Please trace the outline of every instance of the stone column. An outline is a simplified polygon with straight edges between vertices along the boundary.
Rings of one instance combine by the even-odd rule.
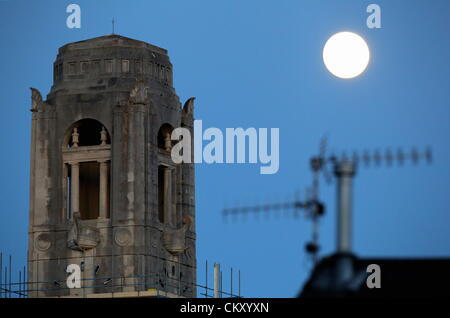
[[[172,203],[172,185],[172,178],[171,169],[168,167],[164,167],[164,186],[163,190],[164,196],[163,204],[164,208],[164,217],[165,223],[169,225],[173,225],[172,222],[172,215],[171,211]]]
[[[76,162],[75,163],[71,163],[71,192],[72,212],[71,214],[73,218],[74,213],[80,212],[79,211],[79,164],[80,163]]]
[[[65,163],[64,162],[63,169],[63,180],[64,180],[62,185],[64,197],[63,203],[64,201],[63,212],[61,215],[61,220],[66,220],[70,219],[70,211],[71,207],[69,206],[70,202],[69,194],[70,196],[69,190],[70,186],[68,185],[69,179],[68,174],[69,176],[69,165]]]
[[[108,218],[108,190],[109,186],[108,181],[108,162],[106,161],[99,161],[100,167],[100,173],[99,206],[99,218],[104,219]]]

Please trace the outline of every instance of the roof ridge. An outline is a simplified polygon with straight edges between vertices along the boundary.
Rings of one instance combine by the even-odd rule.
[[[71,46],[82,45],[80,44],[91,42],[102,40],[113,39],[120,39],[134,43],[144,45],[155,50],[160,51],[165,54],[167,54],[167,50],[163,48],[157,46],[144,41],[135,39],[125,36],[118,34],[107,34],[109,35],[104,35],[73,42],[67,43],[60,47],[60,50],[63,50]]]

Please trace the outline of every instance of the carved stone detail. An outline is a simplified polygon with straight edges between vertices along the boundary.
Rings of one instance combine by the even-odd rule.
[[[115,235],[114,239],[116,244],[119,246],[123,246],[122,247],[130,245],[132,242],[132,236],[129,230],[128,229],[120,228],[122,229],[117,229]]]
[[[129,99],[130,103],[135,104],[146,104],[148,99],[148,93],[149,89],[148,86],[146,86],[144,81],[140,80],[135,83],[135,84],[131,90],[130,93]]]
[[[96,247],[100,242],[100,234],[98,229],[94,227],[85,224],[84,221],[79,219],[79,213],[74,213],[73,220],[73,224],[69,232],[67,244],[68,248],[79,251],[83,251],[91,249]]]
[[[43,102],[42,96],[38,89],[32,88],[30,88],[32,92],[32,97],[31,95],[32,102],[32,106],[31,111],[34,112],[38,111],[38,108]]]
[[[180,254],[184,252],[188,249],[186,242],[186,233],[189,229],[192,219],[186,216],[183,219],[183,226],[178,229],[165,229],[163,232],[163,242],[164,246],[171,254],[176,255]]]
[[[36,248],[41,251],[44,251],[49,250],[52,244],[50,235],[47,233],[42,233],[37,236],[35,243]]]
[[[196,98],[194,97],[190,97],[185,103],[183,107],[183,111],[188,114],[193,115],[194,111],[194,101]]]

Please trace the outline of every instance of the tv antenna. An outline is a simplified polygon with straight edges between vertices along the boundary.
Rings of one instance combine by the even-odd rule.
[[[357,167],[361,164],[367,167],[372,165],[379,166],[383,163],[390,167],[395,161],[401,166],[408,160],[415,164],[422,160],[431,163],[432,159],[431,147],[426,148],[424,152],[419,152],[415,147],[409,152],[404,152],[401,148],[394,151],[388,148],[382,153],[379,149],[371,152],[365,150],[361,153],[357,152],[353,152],[350,156],[344,152],[341,156],[331,155],[327,155],[328,136],[324,136],[320,142],[318,155],[311,157],[310,162],[310,168],[312,172],[312,184],[310,188],[310,194],[305,201],[297,200],[282,203],[230,208],[224,209],[222,214],[225,216],[243,214],[247,214],[251,212],[257,212],[294,209],[295,212],[301,211],[306,212],[307,217],[312,220],[312,238],[305,246],[306,252],[311,255],[314,263],[318,262],[318,253],[320,249],[319,240],[319,218],[325,214],[325,204],[319,200],[320,178],[322,174],[327,183],[331,183],[335,176],[337,183],[337,253],[350,253],[351,249],[351,213],[352,191],[352,180],[356,173]]]
[[[313,176],[312,185],[308,190],[305,200],[295,199],[294,200],[281,203],[271,203],[262,205],[228,208],[223,210],[223,215],[228,216],[233,215],[263,212],[285,210],[293,209],[295,217],[301,212],[305,213],[306,217],[312,221],[312,238],[305,246],[306,251],[311,257],[315,264],[318,260],[318,252],[320,248],[319,243],[319,218],[325,214],[325,204],[319,200],[319,173],[323,170],[327,178],[329,181],[328,175],[325,171],[323,157],[324,159],[327,143],[327,137],[322,137],[320,144],[318,156],[311,158],[310,162],[310,166]]]

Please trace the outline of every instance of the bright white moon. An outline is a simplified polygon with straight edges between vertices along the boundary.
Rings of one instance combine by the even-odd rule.
[[[326,68],[334,75],[340,78],[347,79],[353,78],[361,74],[366,68],[369,62],[370,56],[368,45],[362,37],[352,32],[339,32],[330,37],[326,43],[323,50],[323,58]]]

